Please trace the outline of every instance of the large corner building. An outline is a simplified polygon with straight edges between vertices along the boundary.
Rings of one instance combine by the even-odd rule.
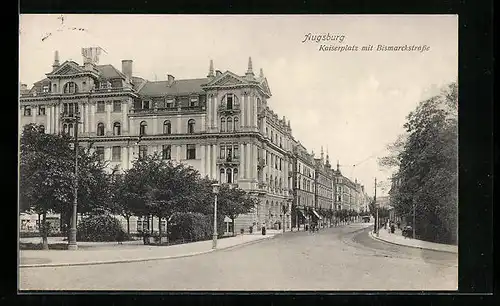
[[[290,122],[274,113],[269,106],[271,91],[262,69],[255,75],[250,57],[245,74],[216,70],[210,60],[207,76],[194,79],[178,79],[169,74],[164,81],[150,81],[133,75],[133,60],[123,60],[121,71],[110,65],[98,65],[97,50],[93,48],[82,48],[83,66],[71,60],[60,63],[56,50],[52,71],[30,89],[21,84],[20,97],[20,127],[33,122],[42,125],[46,133],[75,133],[74,114],[79,115],[78,136],[82,144],[92,141],[96,150],[109,164],[109,169],[125,170],[131,168],[133,159],[155,152],[161,153],[163,158],[175,160],[192,166],[203,175],[222,183],[233,184],[260,198],[261,204],[250,214],[238,217],[235,222],[236,231],[264,224],[268,227],[290,229],[292,225],[292,204],[336,210],[334,174],[329,165],[324,166],[323,157],[315,160],[293,137]],[[131,219],[131,229],[136,221],[138,231],[145,225],[141,218]],[[301,213],[299,209],[294,209],[294,227]],[[299,190],[294,199],[294,185]]]

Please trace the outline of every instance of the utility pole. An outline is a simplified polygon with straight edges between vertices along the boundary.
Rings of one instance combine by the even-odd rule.
[[[377,184],[377,180],[375,177],[375,182],[374,199],[374,203],[376,210],[376,230],[377,238],[379,235],[379,211],[378,206],[376,202],[376,198]]]

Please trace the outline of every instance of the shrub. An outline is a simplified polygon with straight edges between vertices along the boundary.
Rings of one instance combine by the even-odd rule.
[[[80,241],[105,242],[106,241],[123,241],[131,239],[122,227],[120,221],[111,215],[104,214],[102,215],[92,215],[85,218],[79,222],[77,230],[77,240]]]
[[[177,213],[172,216],[171,220],[168,225],[168,237],[170,241],[183,240],[195,241],[204,240],[210,238],[212,233],[211,222],[211,218],[203,214],[199,213]]]

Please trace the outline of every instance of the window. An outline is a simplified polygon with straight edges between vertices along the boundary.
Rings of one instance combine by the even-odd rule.
[[[49,91],[49,85],[44,85],[42,89],[43,93],[48,93]]]
[[[228,162],[229,161],[231,161],[233,156],[232,153],[232,148],[233,147],[229,146],[227,148],[227,154],[226,154]]]
[[[169,108],[173,108],[174,106],[174,100],[171,98],[167,98],[166,107]]]
[[[228,111],[229,110],[233,109],[233,95],[231,94],[227,94],[226,99],[226,103]]]
[[[31,107],[27,106],[25,106],[24,109],[24,116],[31,116]]]
[[[170,160],[171,158],[171,145],[163,145],[162,148],[162,158],[166,160]]]
[[[149,231],[149,222],[146,220],[137,220],[137,231],[140,232],[145,232]]]
[[[224,183],[225,174],[225,170],[226,169],[222,168],[220,170],[220,177],[219,181],[222,183]]]
[[[66,134],[68,130],[68,128],[67,124],[63,124],[63,134]]]
[[[232,132],[233,128],[233,124],[232,119],[233,118],[229,117],[227,119],[227,130],[228,132]]]
[[[113,125],[113,135],[117,136],[120,135],[121,135],[121,124],[119,122],[115,122]]]
[[[104,136],[105,132],[104,125],[103,123],[98,123],[97,128],[97,136]]]
[[[96,147],[96,153],[99,160],[103,161],[104,159],[104,147]]]
[[[225,132],[226,128],[226,121],[224,117],[222,117],[221,120],[221,124],[220,128],[221,132]]]
[[[77,103],[63,103],[63,112],[65,116],[71,116],[75,113],[77,113],[79,112],[78,105]]]
[[[239,152],[238,145],[235,145],[233,149],[233,157],[236,159],[240,158],[239,157]]]
[[[223,159],[225,158],[225,146],[221,145],[220,148],[220,158]]]
[[[57,92],[57,84],[54,84],[52,85],[53,89],[52,91],[55,92],[53,93]]]
[[[166,134],[171,134],[171,122],[169,120],[165,120],[167,121],[164,121],[163,126],[163,133]]]
[[[113,101],[113,112],[121,112],[121,101]]]
[[[194,144],[188,144],[187,147],[187,151],[186,153],[187,159],[196,159],[196,148]]]
[[[45,115],[46,115],[45,111],[45,107],[43,106],[39,106],[38,109],[38,115],[44,116]]]
[[[235,185],[238,181],[238,170],[239,169],[235,168],[233,170],[233,183],[235,183]]]
[[[143,158],[147,156],[147,145],[140,145],[139,148],[139,158]]]
[[[226,170],[226,182],[228,183],[232,183],[232,170],[233,169],[229,168],[227,169]]]
[[[41,133],[45,133],[45,129],[44,125],[40,125],[39,128],[39,129]]]
[[[142,108],[145,109],[149,109],[150,107],[150,101],[144,100],[146,101],[142,101]]]
[[[74,136],[74,132],[73,125],[71,122],[68,126],[68,132],[70,136]]]
[[[121,147],[119,146],[113,146],[112,149],[112,161],[120,161],[121,159]]]
[[[78,90],[76,83],[72,82],[69,82],[64,85],[64,91],[62,91],[66,94],[72,94],[77,92]]]
[[[192,107],[197,106],[198,98],[196,97],[192,97],[190,98],[190,102],[189,106]]]
[[[97,112],[105,112],[105,102],[103,101],[98,101],[97,104]]]
[[[139,136],[140,135],[146,135],[147,129],[147,123],[144,121],[143,120],[140,124]]]
[[[234,130],[237,131],[239,130],[239,121],[238,117],[235,117],[234,120]]]
[[[194,119],[190,119],[188,122],[188,133],[190,133],[191,134],[195,132],[195,121]]]

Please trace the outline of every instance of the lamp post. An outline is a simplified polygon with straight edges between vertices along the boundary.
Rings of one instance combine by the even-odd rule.
[[[80,117],[76,114],[66,120],[74,122],[74,136],[75,134],[74,143],[75,159],[74,180],[73,197],[74,195],[73,204],[73,209],[72,213],[70,233],[68,243],[68,250],[77,250],[78,248],[76,238],[77,230],[76,225],[77,227],[77,216],[78,194],[78,147],[79,149],[78,142],[78,125]]]
[[[217,247],[217,236],[218,238],[217,229],[217,196],[219,192],[220,185],[216,183],[214,183],[213,185],[212,183],[213,192],[215,196],[214,199],[214,222],[213,227],[214,225],[213,232],[213,242],[212,249],[216,249]]]

